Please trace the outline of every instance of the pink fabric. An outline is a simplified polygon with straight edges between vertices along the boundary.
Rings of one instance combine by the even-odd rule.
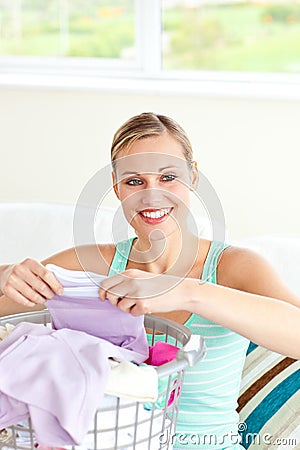
[[[157,341],[154,346],[149,346],[149,357],[145,362],[150,365],[157,366],[167,363],[175,359],[179,348],[171,344],[161,341]],[[169,407],[174,401],[176,390],[176,388],[171,391],[167,404]],[[179,387],[177,394],[178,396],[180,392],[180,388]],[[176,381],[172,384],[176,386]]]
[[[154,346],[150,346],[149,349],[149,356],[145,363],[154,366],[159,366],[175,359],[179,348],[171,344],[161,341],[157,341]]]

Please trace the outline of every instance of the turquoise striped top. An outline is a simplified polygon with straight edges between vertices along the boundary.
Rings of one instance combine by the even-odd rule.
[[[186,370],[181,396],[180,407],[174,440],[174,449],[184,449],[193,450],[200,448],[204,450],[209,449],[241,449],[238,428],[239,417],[236,411],[242,371],[249,340],[236,333],[202,317],[193,313],[184,325],[194,334],[204,336],[207,349],[206,357],[195,366]],[[212,241],[202,272],[201,281],[217,284],[217,266],[221,253],[229,246],[217,241]],[[125,270],[132,243],[134,238],[130,239],[117,244],[115,255],[109,272],[109,276]]]

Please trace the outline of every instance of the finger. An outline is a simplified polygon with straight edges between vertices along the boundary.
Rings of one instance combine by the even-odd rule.
[[[122,292],[122,287],[118,289],[118,286],[123,286],[121,285],[125,282],[125,278],[123,274],[118,274],[111,277],[109,277],[105,279],[100,283],[99,294],[100,299],[104,301],[109,295],[113,296],[120,297],[124,296],[126,293],[124,288]]]
[[[132,308],[131,307],[130,313],[134,316],[138,316],[148,314],[152,314],[152,312],[151,305],[144,304],[143,302],[139,301],[138,300]]]
[[[102,287],[100,287],[98,291],[98,294],[101,301],[105,301],[106,299],[106,290]]]
[[[15,291],[18,292],[25,298],[29,301],[35,303],[42,304],[44,303],[46,299],[37,292],[29,285],[23,280],[19,278],[16,275],[12,274],[4,290],[4,294],[8,297],[12,298],[11,295],[13,295]]]
[[[22,293],[24,288],[30,300],[32,293],[28,293],[28,288],[27,290],[25,285],[21,283],[24,282],[35,291],[39,293],[43,297],[48,299],[52,298],[55,293],[49,286],[49,285],[42,280],[37,274],[33,273],[29,267],[22,263],[15,267],[11,274],[9,282],[20,292]]]
[[[12,286],[8,286],[5,290],[5,296],[19,304],[28,307],[33,307],[37,304],[29,300],[25,297],[19,292],[14,288]]]
[[[119,299],[117,305],[118,308],[124,312],[130,313],[131,311],[135,306],[135,300],[134,300],[131,298],[124,296],[126,297],[120,298]]]
[[[42,279],[30,272],[26,275],[26,283],[35,291],[39,294],[46,299],[52,299],[55,294],[55,292],[50,288],[48,284],[43,281]],[[17,289],[21,292],[27,297],[29,296],[27,295],[26,294],[27,290],[23,292],[23,290]]]
[[[36,275],[40,277],[50,288],[53,292],[59,295],[62,295],[63,291],[63,286],[55,276],[53,272],[45,268],[42,264],[37,261],[30,259],[26,261],[26,267],[32,272]],[[26,276],[28,276],[28,271],[26,271]]]
[[[118,286],[111,288],[114,290],[107,292],[106,290],[106,299],[110,301],[110,303],[114,305],[114,306],[118,306],[120,302],[126,295],[126,291],[124,291],[124,288],[119,285]]]
[[[127,312],[133,315],[134,316],[138,316],[146,314],[152,314],[153,303],[150,299],[144,300],[138,300],[135,298],[127,297],[127,296],[122,299],[120,299],[117,305],[119,309],[120,309],[125,312]]]
[[[110,294],[109,294],[107,298],[110,302],[113,305],[117,307],[118,307],[119,303],[123,300],[124,296],[118,296]]]
[[[123,273],[121,273],[108,277],[101,281],[100,286],[105,290],[109,291],[114,285],[118,284],[124,280],[124,276]]]
[[[15,285],[15,289],[23,296],[29,301],[34,303],[37,304],[44,304],[47,299],[33,288],[23,281],[19,280],[17,285]]]
[[[105,300],[107,292],[113,291],[114,286],[121,284],[126,283],[126,286],[131,286],[131,290],[134,289],[132,284],[128,285],[128,281],[132,282],[137,279],[147,280],[157,275],[153,274],[150,274],[146,272],[136,269],[127,269],[125,271],[110,277],[105,278],[100,284],[99,295],[101,300]],[[124,289],[125,293],[129,289]]]

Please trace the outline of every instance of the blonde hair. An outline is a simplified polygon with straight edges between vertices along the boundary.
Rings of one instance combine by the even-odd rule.
[[[157,136],[167,133],[182,145],[184,155],[189,166],[192,167],[193,163],[193,152],[191,144],[186,133],[178,123],[172,119],[166,116],[148,112],[133,117],[126,121],[116,132],[113,138],[111,149],[111,158],[112,164],[116,159],[119,152],[124,149],[129,150],[132,144],[138,140],[150,137]]]

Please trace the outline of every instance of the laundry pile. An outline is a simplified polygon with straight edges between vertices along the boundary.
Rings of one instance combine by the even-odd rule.
[[[0,430],[23,421],[30,416],[35,433],[36,440],[40,445],[57,446],[80,445],[89,438],[87,432],[92,424],[97,408],[116,401],[116,396],[125,397],[123,403],[133,399],[140,401],[155,401],[158,394],[158,379],[155,369],[150,366],[137,366],[148,358],[148,345],[142,317],[134,317],[111,305],[109,301],[100,302],[98,294],[99,286],[102,276],[84,272],[66,270],[53,265],[47,265],[48,269],[53,271],[64,287],[64,294],[46,302],[52,318],[52,329],[43,325],[26,322],[21,322],[17,326],[2,328],[0,347]],[[145,410],[139,414],[150,414]],[[112,421],[108,414],[107,420]],[[105,395],[106,390],[111,395]]]

